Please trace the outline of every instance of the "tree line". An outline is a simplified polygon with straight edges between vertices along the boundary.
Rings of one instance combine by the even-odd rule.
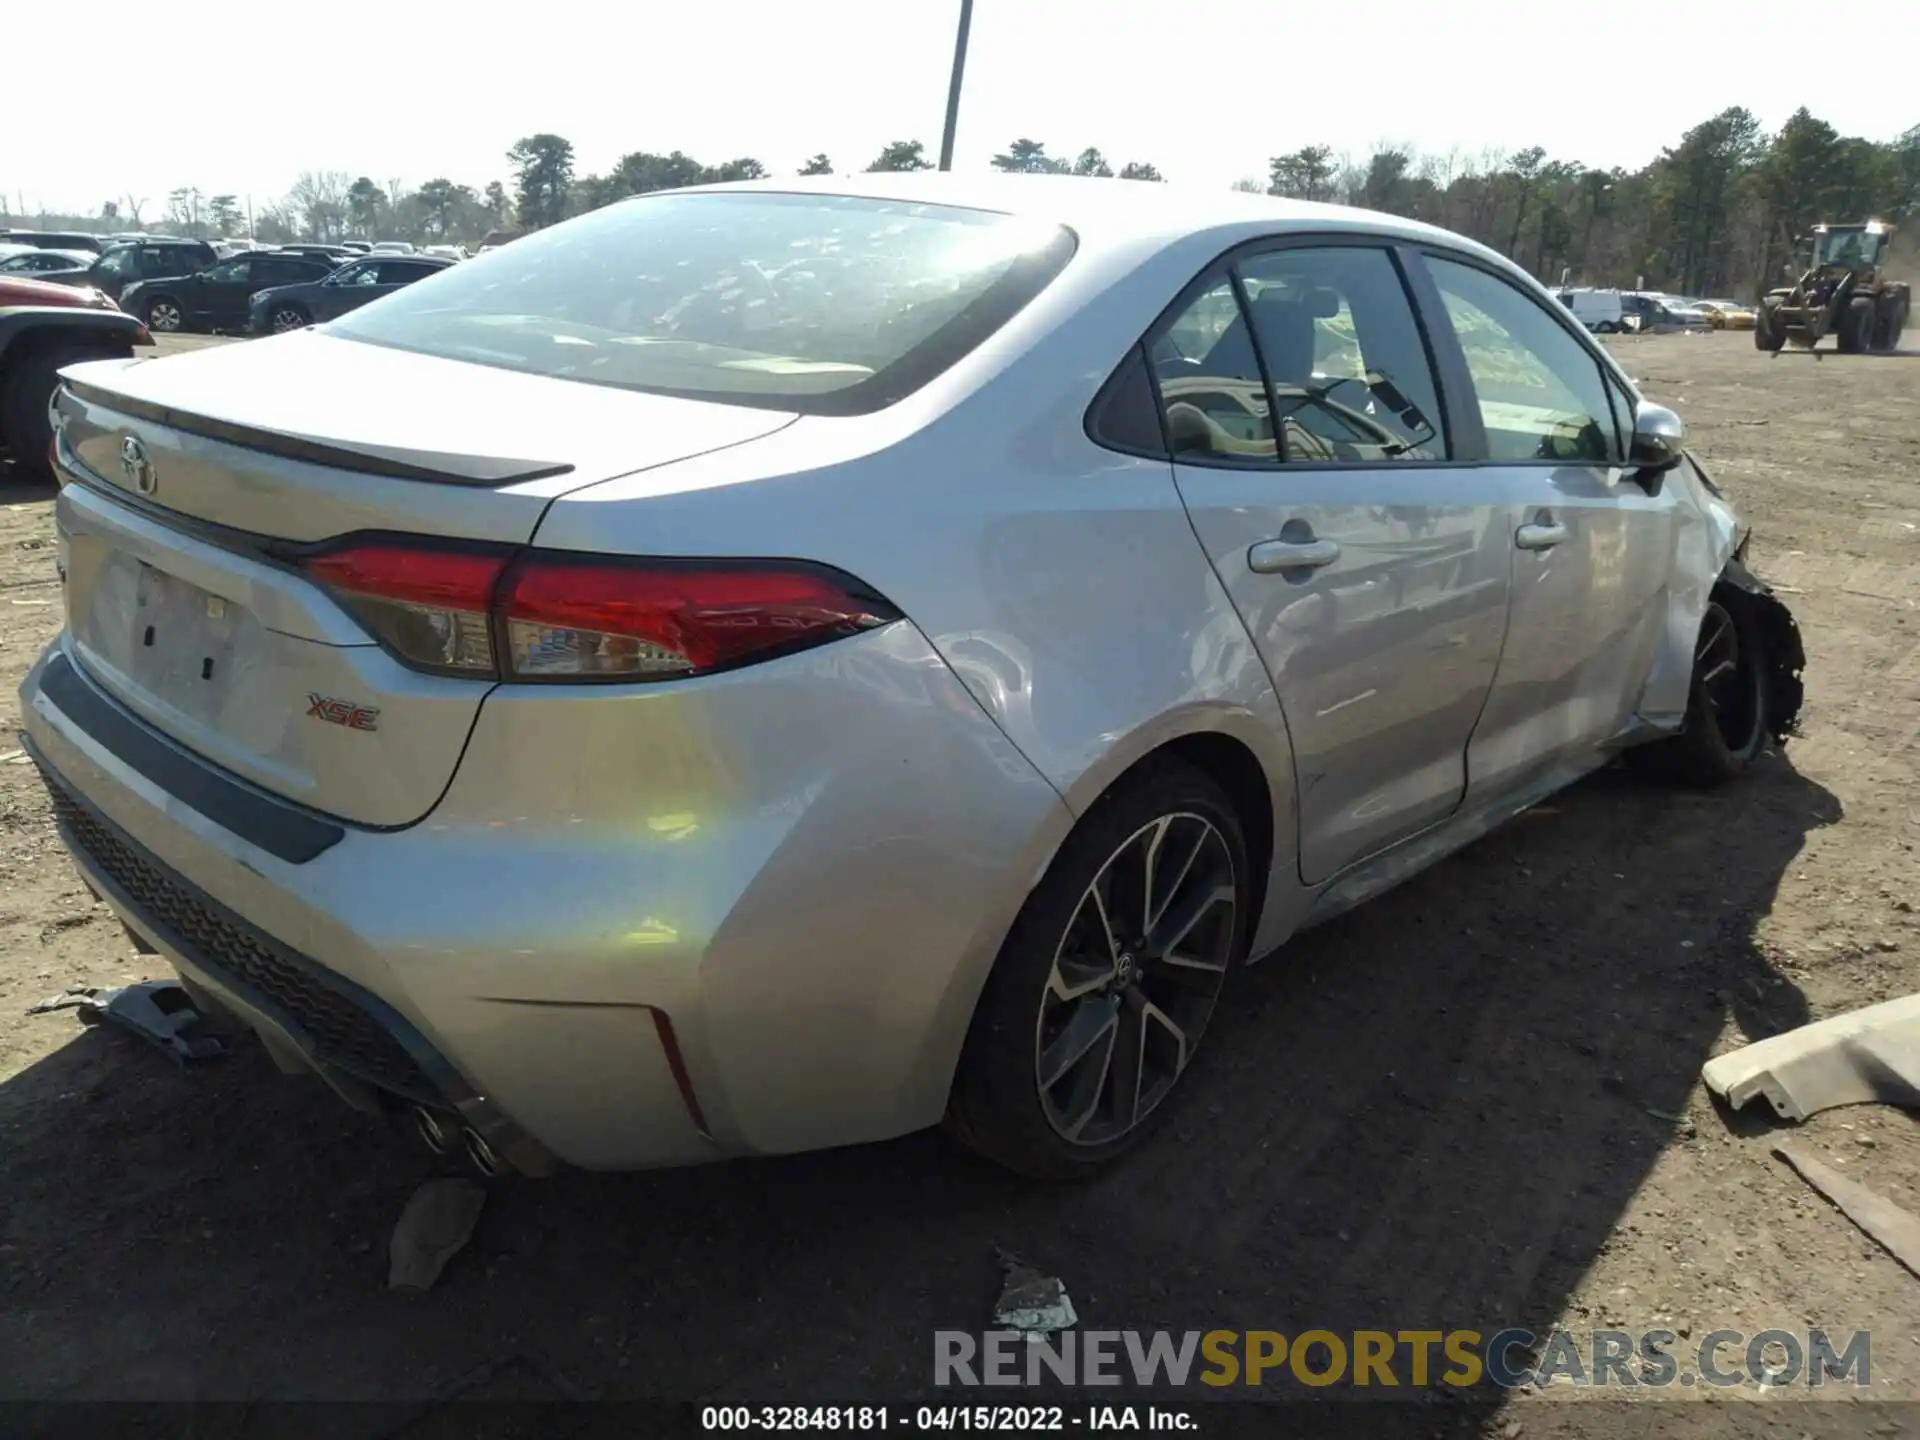
[[[1335,201],[1402,215],[1463,233],[1507,255],[1546,281],[1656,288],[1680,294],[1750,297],[1795,264],[1812,224],[1878,218],[1897,222],[1920,217],[1920,124],[1887,143],[1844,136],[1802,107],[1772,136],[1746,109],[1734,106],[1694,126],[1640,170],[1597,168],[1552,158],[1540,147],[1470,156],[1424,153],[1411,146],[1380,146],[1358,161],[1315,144],[1272,159],[1268,175],[1237,181],[1238,187],[1309,200]]]
[[[1544,149],[1425,152],[1412,145],[1381,144],[1359,157],[1316,143],[1271,158],[1267,174],[1235,181],[1235,188],[1280,196],[1356,205],[1437,224],[1500,250],[1546,281],[1658,288],[1684,294],[1748,296],[1779,278],[1815,221],[1920,218],[1920,124],[1888,142],[1843,135],[1803,107],[1772,135],[1745,108],[1733,107],[1693,126],[1643,167],[1603,169],[1549,156]],[[686,185],[767,177],[770,169],[750,156],[709,164],[680,151],[626,153],[604,173],[579,173],[570,140],[541,132],[516,141],[505,154],[511,177],[476,188],[440,176],[414,188],[336,171],[304,171],[286,195],[254,211],[234,196],[185,187],[171,192],[155,229],[205,238],[250,233],[265,243],[355,238],[474,244],[490,231],[539,228],[636,194]],[[990,161],[998,171],[1163,180],[1155,165],[1134,159],[1115,166],[1097,146],[1051,154],[1043,142],[1021,136]],[[141,229],[142,203],[130,197],[94,217],[41,215],[45,228]],[[924,142],[900,139],[884,146],[865,172],[931,170]],[[834,161],[822,152],[803,164],[801,175],[835,174]]]
[[[518,141],[506,154],[514,168],[517,219],[524,228],[537,228],[636,194],[691,185],[764,178],[771,174],[761,162],[748,156],[709,166],[678,150],[664,154],[643,151],[626,154],[604,174],[576,175],[572,143],[561,136],[544,132]],[[1099,149],[1088,147],[1071,160],[1049,156],[1043,143],[1021,137],[991,161],[995,169],[1020,173],[1054,173],[1154,181],[1164,178],[1152,164],[1129,161],[1116,172]],[[866,173],[919,171],[933,168],[921,140],[890,141],[864,169]],[[818,152],[797,172],[804,177],[835,174],[832,157]]]

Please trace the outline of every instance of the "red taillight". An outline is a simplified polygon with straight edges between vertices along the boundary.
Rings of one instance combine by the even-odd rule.
[[[706,672],[842,635],[895,618],[875,597],[859,595],[846,577],[808,567],[760,563],[593,560],[533,551],[511,571],[499,606],[507,631],[509,669],[517,678],[603,677],[662,678]]]
[[[394,542],[369,542],[317,554],[304,562],[308,572],[331,589],[379,598],[387,601],[485,611],[489,608],[498,579],[512,554],[506,551],[429,548]]]
[[[304,568],[325,586],[400,659],[419,668],[482,677],[496,673],[490,618],[491,599],[512,552],[498,549],[454,548],[379,541],[354,543],[306,558]]]
[[[530,549],[516,558],[505,549],[380,540],[350,544],[306,558],[302,563],[400,659],[420,669],[522,681],[637,681],[678,678],[739,666],[891,622],[900,616],[887,602],[841,572],[802,562],[632,559]]]

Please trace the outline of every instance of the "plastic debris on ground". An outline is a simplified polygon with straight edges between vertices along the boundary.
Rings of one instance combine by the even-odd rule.
[[[204,1018],[177,979],[148,980],[113,989],[79,986],[29,1007],[28,1014],[44,1014],[73,1008],[85,1024],[113,1023],[151,1043],[181,1066],[223,1057],[227,1052],[226,1042],[217,1036],[194,1033]]]
[[[1856,1181],[1851,1180],[1825,1164],[1782,1143],[1773,1147],[1773,1153],[1800,1174],[1802,1178],[1911,1272],[1920,1277],[1920,1218]]]
[[[452,1178],[426,1181],[411,1194],[390,1239],[389,1289],[419,1292],[432,1288],[447,1264],[469,1241],[485,1204],[486,1190],[478,1181]]]
[[[1002,1292],[995,1306],[994,1321],[996,1328],[1009,1329],[1036,1336],[1071,1329],[1079,1323],[1076,1312],[1061,1280],[1043,1274],[1005,1251],[1000,1251],[999,1260],[1005,1276]]]

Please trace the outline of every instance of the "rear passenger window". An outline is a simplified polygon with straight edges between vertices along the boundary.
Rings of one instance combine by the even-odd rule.
[[[1150,349],[1150,360],[1161,399],[1167,439],[1175,459],[1206,459],[1271,462],[1277,458],[1268,397],[1249,331],[1230,280],[1222,280],[1199,296],[1156,339]]]
[[[1466,264],[1431,256],[1426,259],[1464,354],[1474,384],[1491,460],[1614,464],[1623,457],[1607,387],[1599,360],[1534,299],[1503,279]]]
[[[284,285],[302,283],[323,278],[327,272],[324,265],[298,259],[271,257],[258,257],[255,278],[256,282],[266,285]]]
[[[1436,388],[1427,352],[1397,267],[1387,250],[1371,247],[1287,249],[1251,258],[1239,266],[1255,341],[1272,389],[1272,413],[1279,423],[1281,459],[1290,463],[1327,464],[1441,460],[1446,452]]]

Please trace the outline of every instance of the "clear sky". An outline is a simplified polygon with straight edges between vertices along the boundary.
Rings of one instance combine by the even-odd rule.
[[[937,153],[959,0],[514,0],[367,0],[320,8],[283,0],[156,11],[146,0],[90,0],[70,17],[69,37],[30,64],[0,60],[8,123],[0,124],[0,182],[11,206],[92,212],[108,197],[143,195],[151,222],[175,185],[266,200],[284,193],[301,169],[338,169],[412,187],[439,174],[476,187],[509,174],[503,151],[521,134],[552,130],[573,140],[581,172],[607,167],[624,151],[682,149],[709,163],[749,154],[780,174],[824,149],[841,171],[864,168],[887,140],[918,137]],[[1611,0],[1580,6],[1524,0],[1179,0],[976,0],[955,166],[979,167],[1017,135],[1033,136],[1059,155],[1097,144],[1112,162],[1151,160],[1170,178],[1218,184],[1265,172],[1267,157],[1316,142],[1363,154],[1382,139],[1438,151],[1543,146],[1555,157],[1636,168],[1691,125],[1730,105],[1745,105],[1772,129],[1802,100],[1842,132],[1886,140],[1920,121],[1920,90],[1906,83],[1920,40],[1920,2],[1884,0],[1859,17],[1874,30],[1873,55],[1900,57],[1889,74],[1814,63],[1803,85],[1786,69],[1765,80],[1755,57],[1761,36],[1789,34],[1812,11],[1777,0]]]

